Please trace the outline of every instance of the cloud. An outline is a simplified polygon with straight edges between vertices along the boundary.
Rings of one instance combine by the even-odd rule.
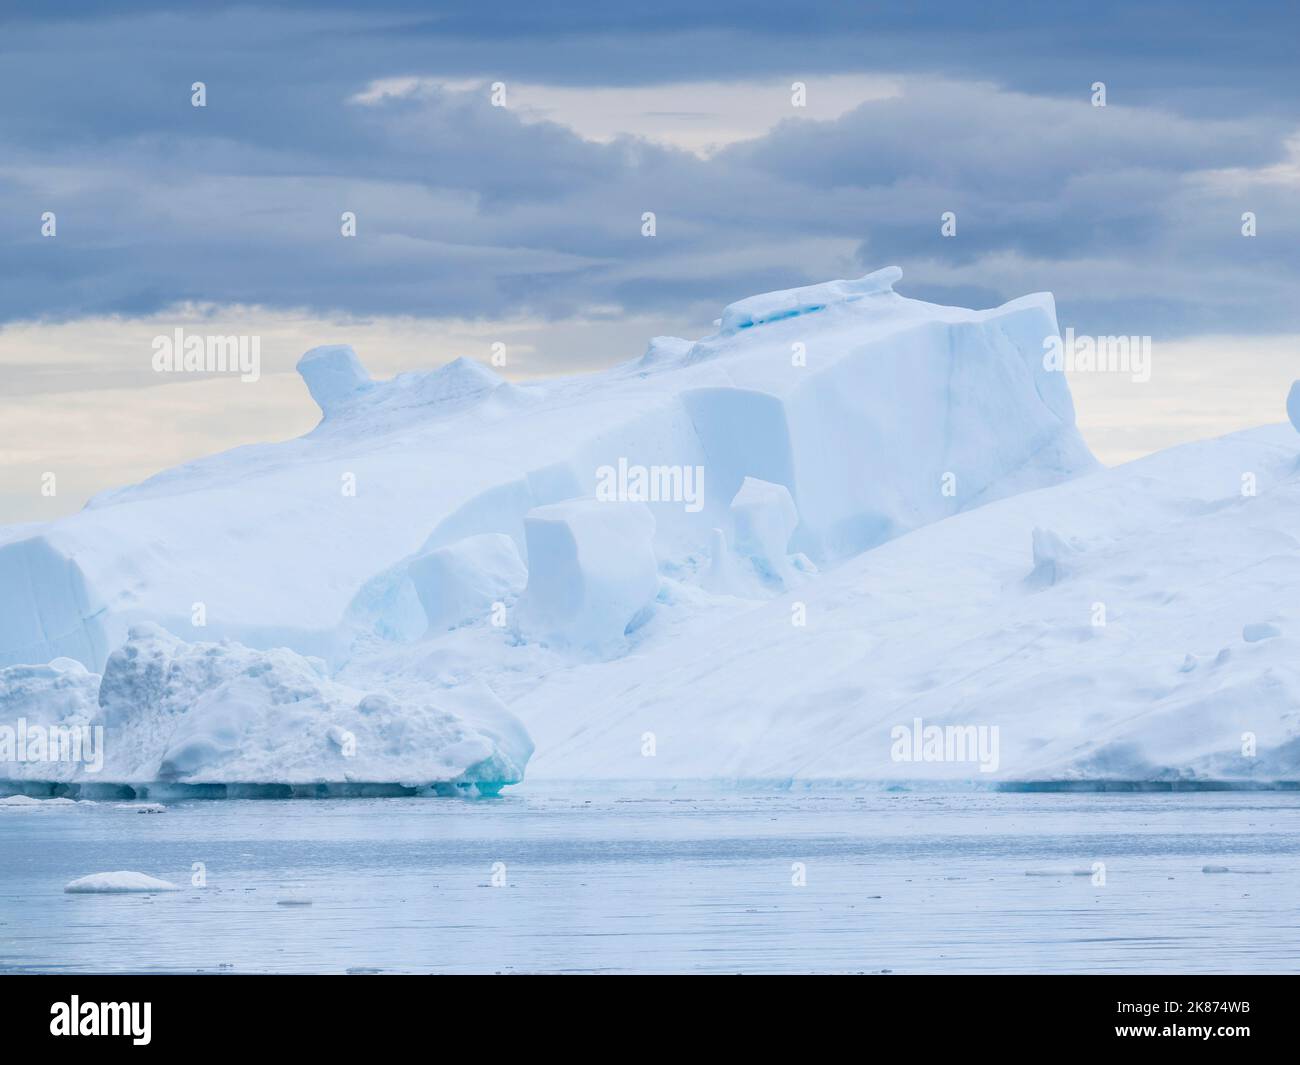
[[[629,135],[705,157],[730,144],[765,135],[782,119],[794,114],[794,100],[798,97],[801,117],[817,120],[837,119],[868,100],[893,98],[902,91],[896,79],[872,75],[852,74],[819,76],[810,95],[806,83],[773,78],[677,82],[644,85],[591,87],[522,82],[498,83],[460,79],[445,81],[411,76],[375,80],[348,101],[366,106],[385,106],[396,100],[428,100],[446,92],[479,94],[480,98],[489,98],[492,84],[503,84],[511,111],[525,122],[551,122],[566,127],[588,141],[607,143]]]
[[[312,343],[355,338],[378,373],[434,364],[502,332],[519,341],[520,374],[558,373],[632,358],[655,332],[703,333],[725,303],[755,293],[901,264],[907,296],[984,307],[1033,290],[1055,290],[1062,323],[1084,333],[1153,335],[1162,345],[1230,335],[1240,352],[1274,351],[1272,337],[1300,334],[1297,192],[1300,188],[1300,97],[1292,91],[1296,9],[1263,3],[1247,17],[1221,5],[956,5],[767,4],[563,5],[404,2],[176,6],[161,1],[102,6],[72,2],[0,11],[0,94],[22,104],[0,112],[0,324],[8,452],[26,398],[105,395],[196,396],[216,384],[159,385],[139,367],[140,339],[195,315],[268,337],[269,374],[286,388],[255,417],[197,437],[201,447],[266,435],[276,409],[300,416],[291,362]],[[509,108],[492,108],[486,87],[505,81]],[[193,451],[171,439],[153,469]],[[1092,81],[1107,81],[1108,107],[1089,105]],[[791,107],[791,82],[807,84],[808,108]],[[190,107],[191,84],[207,83],[208,107]],[[940,236],[941,212],[957,213],[958,236]],[[340,236],[342,212],[357,213],[357,237]],[[40,236],[44,211],[58,215],[58,237]],[[1256,214],[1258,237],[1240,235],[1245,211]],[[640,235],[644,212],[656,213],[657,236]],[[150,466],[145,457],[118,467],[125,476]]]

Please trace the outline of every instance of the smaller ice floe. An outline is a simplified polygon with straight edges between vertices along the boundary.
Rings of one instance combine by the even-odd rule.
[[[1045,870],[1026,870],[1025,875],[1031,877],[1087,877],[1093,875],[1093,871],[1089,869],[1049,869]]]
[[[74,800],[62,797],[46,799],[36,798],[24,795],[14,795],[0,799],[0,807],[19,808],[39,808],[74,806],[79,804]]]
[[[1201,871],[1205,874],[1222,874],[1251,875],[1270,875],[1273,870],[1261,869],[1254,869],[1232,868],[1221,865],[1204,865]]]
[[[120,804],[117,808],[131,811],[140,814],[155,814],[165,812],[166,808],[164,805],[157,803],[146,803],[142,804]]]
[[[1242,637],[1245,642],[1252,643],[1261,641],[1280,636],[1281,632],[1280,628],[1272,623],[1263,622],[1245,624],[1242,631]]]
[[[64,892],[69,893],[116,893],[181,891],[177,885],[136,871],[116,871],[92,874],[75,880],[65,885]]]

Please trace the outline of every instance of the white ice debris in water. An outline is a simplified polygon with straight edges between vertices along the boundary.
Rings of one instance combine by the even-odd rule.
[[[42,798],[28,796],[19,794],[0,798],[0,807],[15,809],[40,809],[73,807],[81,805],[95,805],[85,800],[80,802],[66,797]]]
[[[469,359],[380,382],[346,345],[312,349],[299,368],[323,418],[306,437],[217,454],[99,496],[76,515],[0,530],[0,736],[21,717],[43,725],[102,724],[107,732],[101,784],[319,786],[385,784],[492,791],[529,773],[552,778],[985,779],[959,749],[901,763],[890,757],[892,728],[981,729],[999,744],[998,781],[1270,782],[1300,778],[1294,711],[1300,698],[1293,587],[1300,550],[1300,482],[1295,431],[1284,423],[1170,450],[1101,470],[1078,433],[1066,376],[1044,365],[1045,342],[1059,334],[1052,295],[1038,292],[983,311],[926,304],[896,293],[897,269],[758,296],[728,306],[713,336],[655,339],[644,355],[600,374],[512,383]],[[92,784],[82,765],[9,761],[0,778]],[[641,498],[621,482],[632,470],[648,484],[684,489]],[[602,498],[602,470],[620,470],[617,498]],[[1240,493],[1242,471],[1255,474],[1257,493]],[[658,737],[655,757],[642,754],[644,734]]]
[[[110,893],[153,892],[169,892],[181,890],[177,885],[139,872],[131,871],[118,871],[93,874],[80,878],[69,883],[63,888],[66,893]]]
[[[1026,870],[1025,875],[1031,877],[1084,877],[1094,875],[1092,869],[1049,869],[1047,870]]]

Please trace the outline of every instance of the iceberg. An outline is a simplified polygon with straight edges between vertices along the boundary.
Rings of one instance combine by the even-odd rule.
[[[518,384],[464,358],[432,371],[374,381],[352,348],[336,344],[308,351],[297,368],[323,416],[313,432],[288,442],[249,446],[181,465],[133,486],[101,493],[79,513],[45,524],[0,529],[0,666],[73,658],[97,674],[136,623],[155,623],[184,638],[231,640],[262,651],[283,647],[341,667],[359,640],[419,637],[429,628],[428,555],[474,537],[508,536],[527,565],[526,521],[539,508],[596,495],[600,470],[633,464],[651,471],[705,469],[702,501],[649,500],[659,566],[675,566],[709,549],[713,529],[731,527],[730,504],[748,477],[785,488],[798,512],[789,550],[824,568],[915,528],[1008,495],[1090,473],[1097,465],[1077,431],[1065,378],[1042,367],[1043,338],[1058,335],[1053,299],[1045,292],[981,312],[929,304],[894,293],[896,267],[860,279],[754,297],[728,307],[718,334],[695,341],[657,337],[646,356],[596,374]],[[456,624],[460,606],[434,605],[433,624]],[[511,576],[492,563],[494,594],[508,594]],[[489,587],[474,577],[474,614]]]
[[[860,278],[750,297],[726,307],[712,336],[653,339],[644,355],[598,374],[515,383],[470,360],[376,381],[349,346],[313,348],[298,367],[322,418],[305,437],[213,455],[95,498],[79,515],[0,531],[0,722],[105,729],[103,771],[75,765],[0,767],[26,794],[158,798],[171,794],[489,794],[523,778],[933,781],[1009,787],[1123,782],[1178,787],[1224,782],[1261,787],[1300,779],[1294,587],[1300,572],[1300,441],[1285,422],[1102,469],[1079,436],[1067,381],[1041,358],[1058,331],[1052,295],[1035,293],[983,311],[932,305],[896,293],[900,272],[891,267]],[[997,766],[960,757],[971,735],[997,743]],[[917,734],[912,758],[891,757],[899,729]]]

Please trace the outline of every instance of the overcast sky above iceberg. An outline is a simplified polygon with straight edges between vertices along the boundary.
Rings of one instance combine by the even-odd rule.
[[[1294,4],[1089,4],[1061,11],[1019,4],[711,4],[708,13],[676,0],[636,13],[611,5],[368,1],[265,5],[157,2],[8,4],[0,14],[0,522],[44,518],[76,509],[90,493],[232,444],[305,432],[318,415],[291,367],[315,343],[351,341],[378,375],[437,364],[459,354],[486,360],[494,341],[508,345],[511,374],[534,377],[605,365],[639,355],[652,334],[706,334],[723,305],[751,294],[901,265],[906,296],[980,308],[1040,289],[1055,291],[1063,329],[1153,337],[1152,380],[1072,375],[1082,431],[1104,461],[1120,461],[1172,443],[1278,419],[1299,349],[1300,103],[1293,66],[1298,14]],[[178,326],[262,336],[263,376],[257,384],[154,374],[150,340]],[[61,470],[58,498],[40,496],[40,474]],[[357,213],[357,239],[340,239],[339,214]],[[957,237],[940,236],[942,212],[958,214]],[[491,83],[505,83],[508,107],[490,106]],[[206,82],[207,107],[191,107],[192,82]],[[57,213],[57,238],[41,236],[44,211]],[[1093,82],[1106,82],[1107,107],[1091,106]],[[655,238],[640,235],[644,211],[657,213]],[[806,84],[807,107],[791,107],[793,82]],[[1241,215],[1256,214],[1259,235],[1243,238]]]

